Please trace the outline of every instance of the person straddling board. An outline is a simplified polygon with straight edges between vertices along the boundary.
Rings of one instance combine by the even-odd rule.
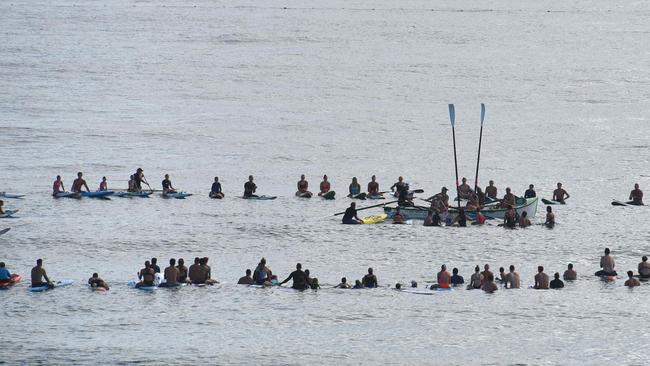
[[[208,197],[212,198],[221,199],[225,197],[224,193],[222,191],[221,182],[220,184],[219,179],[218,177],[214,177],[214,182],[212,183],[211,190]]]
[[[373,175],[370,182],[368,183],[367,188],[368,196],[377,197],[382,196],[379,192],[379,185],[376,181],[376,177],[377,176]]]
[[[638,265],[638,269],[639,277],[642,279],[650,279],[650,264],[648,261],[648,257],[643,255],[642,259],[642,263],[641,261]]]
[[[557,182],[557,189],[554,190],[553,195],[553,200],[562,204],[566,204],[565,200],[569,198],[570,198],[570,196],[562,187],[562,183]]]
[[[361,187],[356,177],[353,177],[352,180],[351,184],[349,186],[349,193],[348,197],[353,197],[360,194],[361,192]]]
[[[643,200],[643,192],[639,189],[639,185],[637,182],[634,186],[634,190],[631,191],[629,198],[631,201],[627,203],[629,204],[634,205],[644,205]]]
[[[329,192],[331,188],[331,185],[329,181],[328,180],[328,176],[324,174],[322,182],[321,182],[319,187],[320,193],[319,191],[318,195],[321,196]]]
[[[368,288],[374,288],[378,287],[378,283],[376,275],[373,274],[373,270],[372,268],[368,268],[368,272],[362,279],[362,283],[363,287]]]
[[[356,204],[355,202],[352,202],[349,208],[347,208],[343,216],[342,221],[343,224],[362,224],[363,220],[359,219],[357,215]]]
[[[563,277],[565,281],[572,281],[577,280],[577,273],[573,268],[573,264],[571,263],[569,263],[567,267],[567,270],[564,272]]]
[[[138,277],[139,281],[135,286],[136,288],[145,287],[151,287],[155,286],[155,272],[151,265],[149,261],[144,262],[145,267],[141,269],[138,273]]]
[[[600,261],[600,265],[601,269],[594,274],[597,276],[617,276],[617,272],[615,270],[615,262],[613,256],[610,255],[610,248],[605,248],[604,252],[604,256],[601,257]]]
[[[258,197],[255,193],[257,187],[253,180],[254,179],[253,175],[249,175],[248,180],[244,185],[244,191],[243,198],[253,198]]]
[[[634,277],[633,272],[634,271],[629,271],[627,272],[628,276],[628,280],[623,284],[628,287],[633,287],[640,286],[640,281],[636,278]]]
[[[32,268],[31,273],[31,287],[37,287],[46,286],[51,289],[55,287],[48,277],[46,271],[43,267],[43,259],[37,259],[36,266]],[[42,280],[45,279],[45,281]]]
[[[307,198],[312,197],[313,194],[308,190],[308,182],[305,178],[305,174],[301,175],[300,179],[297,183],[297,189],[296,196],[303,197]]]
[[[98,191],[107,191],[108,189],[107,183],[107,179],[104,175],[104,177],[102,177],[102,180],[99,185]]]
[[[534,276],[535,283],[533,288],[536,289],[549,289],[549,276],[545,273],[544,272],[544,267],[542,266],[538,266],[538,273]]]
[[[83,177],[83,173],[78,171],[77,175],[77,179],[74,180],[71,188],[71,192],[78,193],[82,191],[82,187],[85,187],[88,192],[90,191],[86,182],[82,177]]]
[[[165,174],[163,179],[161,183],[163,192],[163,194],[172,194],[177,192],[175,188],[172,186],[172,182],[169,178],[169,174]]]
[[[141,192],[142,190],[142,183],[146,184],[148,187],[149,185],[143,173],[143,169],[142,168],[138,168],[133,176],[133,186],[134,192]]]
[[[176,265],[176,261],[173,257],[169,261],[169,266],[164,269],[164,276],[165,282],[158,285],[161,287],[174,287],[179,286],[178,280],[180,272]]]
[[[57,193],[61,193],[65,192],[65,190],[63,182],[60,175],[57,175],[56,179],[53,184],[53,195],[56,195]]]
[[[238,280],[237,284],[240,285],[253,285],[255,282],[253,278],[252,277],[252,272],[250,269],[246,269],[245,274],[246,275],[242,277]]]

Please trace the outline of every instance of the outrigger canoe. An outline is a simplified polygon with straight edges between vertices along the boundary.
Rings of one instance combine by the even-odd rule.
[[[527,212],[528,218],[532,219],[536,214],[538,199],[537,197],[527,199],[519,197],[516,201],[516,205],[515,210],[520,217],[523,212]],[[428,214],[428,208],[422,207],[400,207],[400,211],[406,219],[424,220]],[[495,206],[488,206],[481,210],[481,212],[487,218],[499,219],[503,220],[508,209],[498,208]],[[395,207],[384,207],[384,212],[391,218],[395,211]],[[457,208],[449,208],[449,214],[452,220],[457,214]],[[470,219],[474,216],[472,212],[467,212],[467,215]]]

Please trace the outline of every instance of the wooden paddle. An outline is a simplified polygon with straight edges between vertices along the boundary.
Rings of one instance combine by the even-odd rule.
[[[399,202],[396,200],[394,201],[385,202],[375,205],[367,206],[362,208],[358,208],[357,211],[359,211],[382,206],[389,204]],[[346,212],[345,211],[343,212],[335,213],[334,216],[342,215]]]

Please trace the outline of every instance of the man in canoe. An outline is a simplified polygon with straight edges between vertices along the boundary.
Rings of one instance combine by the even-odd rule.
[[[168,174],[165,174],[164,176],[164,180],[162,180],[161,184],[162,186],[163,194],[168,194],[175,193],[177,192],[175,188],[173,187]]]
[[[54,288],[53,284],[47,276],[46,271],[43,267],[43,259],[37,259],[36,266],[32,268],[31,273],[31,287],[36,287],[47,286],[49,289]],[[42,280],[45,279],[45,281]]]
[[[98,191],[106,191],[108,190],[107,183],[107,179],[104,175],[104,177],[102,177],[102,181],[100,183]]]
[[[509,272],[506,276],[505,284],[506,288],[512,289],[516,289],[520,288],[520,278],[519,274],[515,271],[515,266],[510,264],[509,268]]]
[[[214,181],[211,187],[211,190],[209,196],[211,198],[215,198],[219,199],[224,198],[224,194],[222,191],[221,182],[220,184],[219,179],[218,177],[214,177]]]
[[[635,278],[633,274],[633,271],[629,271],[627,272],[628,276],[628,280],[625,281],[624,285],[628,287],[633,287],[640,286],[640,282],[639,279]]]
[[[553,200],[558,202],[562,204],[565,204],[565,200],[571,197],[569,195],[562,187],[562,183],[557,183],[557,189],[554,190],[553,195]]]
[[[309,288],[310,284],[308,280],[308,277],[302,269],[301,263],[296,263],[296,270],[290,273],[290,275],[283,281],[278,285],[282,285],[290,280],[293,280],[292,288],[298,290],[305,290]]]
[[[553,211],[552,213],[552,208],[551,206],[547,206],[547,212],[545,221],[544,225],[548,228],[553,228],[555,224],[555,219]]]
[[[534,185],[532,184],[530,184],[528,189],[525,191],[524,198],[529,199],[527,198],[532,198],[536,197],[536,193],[534,189]]]
[[[465,209],[468,211],[473,211],[479,208],[480,208],[479,200],[478,196],[474,191],[470,191],[468,196],[466,206],[465,204]]]
[[[255,193],[257,187],[255,183],[253,181],[254,177],[251,175],[249,175],[248,180],[244,185],[244,192],[243,197],[245,198],[258,197]]]
[[[548,275],[544,273],[544,267],[542,266],[538,266],[538,273],[537,273],[534,278],[535,282],[533,289],[549,289],[549,277]]]
[[[252,272],[250,269],[246,269],[245,276],[241,277],[238,281],[237,284],[240,285],[253,285],[255,282],[252,277]]]
[[[357,215],[356,204],[355,202],[351,202],[350,207],[346,209],[346,210],[343,216],[342,221],[343,224],[362,224],[363,220],[359,219]]]
[[[321,182],[319,187],[320,191],[317,195],[321,196],[327,193],[331,190],[331,185],[329,181],[328,180],[328,176],[324,174],[323,178],[322,182]]]
[[[103,279],[99,277],[98,273],[93,273],[92,277],[88,279],[88,283],[93,289],[98,288],[102,288],[106,290],[110,290],[108,285]]]
[[[600,265],[601,269],[594,274],[597,276],[617,276],[617,272],[615,270],[615,262],[613,256],[610,255],[610,248],[605,248],[604,252],[604,256],[601,257],[600,261]]]
[[[349,193],[348,197],[353,197],[361,193],[361,187],[356,177],[353,177],[352,180],[351,184],[349,186]]]
[[[376,181],[376,176],[372,174],[371,181],[368,183],[367,188],[368,196],[380,196],[379,189],[379,185]]]
[[[53,184],[53,195],[55,195],[58,193],[66,192],[60,175],[57,175],[56,179]]]
[[[490,179],[489,184],[485,189],[485,195],[490,199],[494,201],[495,200],[497,200],[497,188],[498,187],[494,186],[494,181]]]
[[[141,192],[142,190],[142,183],[147,184],[145,185],[149,186],[148,182],[147,182],[143,173],[143,169],[142,168],[138,168],[133,176],[135,193],[136,192]]]
[[[376,275],[373,274],[373,270],[372,268],[368,268],[368,272],[362,279],[362,283],[363,287],[368,288],[374,288],[378,287],[378,283]]]
[[[434,284],[430,286],[431,290],[439,288],[450,288],[451,278],[451,276],[447,269],[446,265],[442,264],[441,269],[437,274],[437,284]]]
[[[463,176],[461,185],[458,186],[459,198],[462,199],[469,199],[470,195],[470,193],[474,191],[473,190],[467,182],[467,179]]]
[[[638,269],[639,277],[643,279],[649,279],[650,277],[650,263],[648,263],[648,259],[647,255],[642,257],[642,263],[641,261],[638,265]]]
[[[297,189],[296,196],[305,197],[311,197],[312,193],[308,191],[308,181],[306,181],[304,173],[303,175],[301,175],[300,179],[297,183]]]
[[[72,192],[77,193],[82,191],[82,187],[85,187],[88,192],[90,191],[85,180],[82,178],[83,174],[82,172],[78,172],[77,175],[77,179],[74,180],[71,189]]]
[[[162,287],[174,287],[179,285],[178,280],[179,275],[179,271],[176,265],[176,260],[172,257],[169,262],[169,266],[164,269],[164,276],[165,282],[159,285]]]
[[[567,269],[564,273],[563,275],[563,279],[566,281],[573,281],[577,279],[577,273],[573,268],[573,264],[571,263],[569,263]]]
[[[631,201],[627,203],[629,204],[634,205],[644,205],[643,200],[643,192],[639,189],[639,185],[637,182],[634,186],[634,190],[631,191],[629,198]]]
[[[516,205],[516,196],[512,193],[510,188],[508,186],[506,189],[506,193],[501,200],[501,207],[504,208],[514,208]]]

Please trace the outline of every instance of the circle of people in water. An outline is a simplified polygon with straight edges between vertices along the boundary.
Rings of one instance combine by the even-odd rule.
[[[220,282],[213,278],[207,257],[196,257],[193,264],[187,267],[182,258],[177,261],[173,258],[169,260],[169,264],[162,273],[156,258],[146,261],[143,268],[137,272],[137,280],[128,281],[128,287],[145,290],[154,290],[158,288],[173,288],[187,285],[206,286],[218,284]],[[514,265],[509,266],[508,271],[503,267],[499,268],[498,276],[493,275],[488,264],[484,265],[483,272],[477,264],[467,283],[457,268],[453,268],[451,274],[443,263],[436,277],[436,282],[430,286],[420,290],[416,281],[412,281],[407,287],[400,283],[395,284],[394,289],[402,291],[428,294],[432,291],[449,290],[466,285],[466,289],[480,289],[489,293],[497,291],[499,282],[507,289],[520,288],[522,281]],[[292,289],[303,291],[309,289],[316,290],[321,288],[317,277],[313,277],[308,269],[303,269],[299,262],[296,267],[282,282],[271,270],[267,264],[266,259],[262,258],[254,270],[247,269],[244,275],[238,280],[236,284],[262,288],[281,286],[290,281]],[[539,266],[531,289],[558,289],[564,287],[564,281],[575,281],[579,276],[570,262],[561,278],[559,272],[554,273],[552,280],[546,272],[543,266]],[[49,278],[42,259],[38,259],[35,266],[31,269],[31,284],[28,290],[34,292],[40,292],[70,285],[75,281],[69,280],[54,281]],[[349,283],[346,277],[341,278],[340,283],[332,288],[348,289],[379,288],[379,280],[373,269],[368,267],[367,273],[359,280]],[[601,269],[593,274],[605,281],[615,281],[618,275],[614,258],[611,254],[609,248],[605,248],[604,253],[600,260]],[[627,271],[627,279],[623,285],[630,287],[640,286],[640,281],[650,281],[650,264],[646,255],[638,265],[638,273],[634,274],[632,270]],[[0,287],[6,290],[22,280],[22,276],[9,272],[4,262],[0,262]],[[94,273],[86,282],[93,291],[109,291],[109,283],[100,277],[98,273]]]

